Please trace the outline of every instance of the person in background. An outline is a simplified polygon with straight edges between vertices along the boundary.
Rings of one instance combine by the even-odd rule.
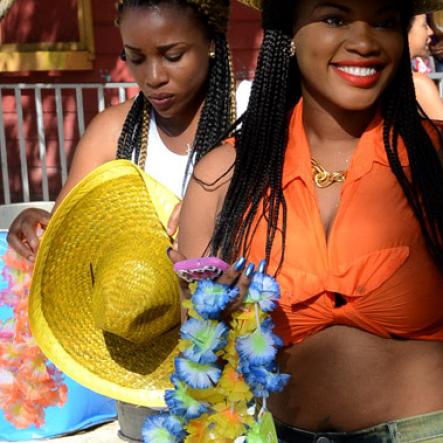
[[[439,14],[435,13],[427,14],[428,23],[433,32],[432,39],[430,46],[430,51],[432,56],[434,60],[435,72],[443,72],[443,32],[441,28],[438,23]]]
[[[437,120],[443,120],[443,102],[436,85],[432,79],[428,76],[426,72],[422,70],[422,72],[413,71],[413,79],[418,103],[424,112],[429,118]],[[430,54],[430,45],[433,32],[427,21],[426,14],[421,14],[413,17],[409,28],[408,37],[411,59],[421,60],[421,57],[428,57]]]

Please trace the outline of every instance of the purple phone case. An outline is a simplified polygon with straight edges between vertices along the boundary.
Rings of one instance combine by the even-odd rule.
[[[229,265],[222,260],[216,257],[202,257],[198,258],[185,260],[175,263],[173,267],[178,276],[188,282],[205,279],[213,279],[219,277],[225,270],[229,268]]]

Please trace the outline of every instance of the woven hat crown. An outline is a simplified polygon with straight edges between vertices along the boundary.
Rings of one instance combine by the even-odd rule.
[[[158,284],[164,277],[168,278],[163,268],[168,266],[167,261],[156,257],[157,253],[150,248],[146,248],[146,244],[154,244],[159,241],[151,235],[144,239],[125,239],[108,251],[97,261],[95,269],[91,266],[92,289],[91,294],[91,311],[96,326],[103,331],[137,344],[147,343],[173,327],[177,324],[177,294],[169,285]]]

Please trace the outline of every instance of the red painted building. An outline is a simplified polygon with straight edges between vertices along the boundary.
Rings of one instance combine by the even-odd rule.
[[[118,29],[114,26],[115,12],[115,0],[64,0],[57,2],[53,0],[21,0],[16,3],[0,26],[1,37],[0,68],[1,97],[3,124],[0,119],[0,154],[2,145],[7,155],[2,157],[3,166],[0,170],[0,204],[8,200],[4,191],[8,187],[12,202],[24,200],[23,159],[26,151],[26,167],[29,180],[29,199],[34,200],[42,199],[44,192],[41,185],[42,141],[46,147],[46,170],[48,178],[50,198],[56,196],[61,184],[61,170],[59,150],[61,145],[68,156],[68,163],[83,127],[78,114],[78,95],[74,86],[89,83],[99,84],[131,81],[124,63],[119,60],[121,45]],[[261,38],[258,13],[234,1],[229,36],[233,53],[234,64],[238,78],[252,77],[254,70],[257,50]],[[85,125],[98,112],[97,89],[82,89],[81,95]],[[58,102],[53,88],[40,90],[41,100],[35,98],[35,89],[21,88],[18,96],[17,89],[9,89],[4,85],[15,85],[20,83],[31,84],[41,83],[47,86],[71,84],[72,88],[62,88]],[[118,100],[118,90],[105,89],[101,101],[106,106]],[[6,160],[8,180],[6,180],[5,168]],[[57,114],[58,104],[62,112]]]

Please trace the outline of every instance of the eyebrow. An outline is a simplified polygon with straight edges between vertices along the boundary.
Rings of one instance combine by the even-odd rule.
[[[181,44],[187,44],[184,42],[173,42],[173,43],[161,46],[160,45],[157,49],[161,51],[166,51],[172,48]],[[139,48],[133,47],[129,45],[125,44],[124,47],[135,52],[144,52]]]
[[[321,8],[325,8],[329,7],[334,8],[341,10],[345,12],[350,12],[350,8],[346,7],[346,6],[331,2],[323,2],[316,5],[315,4],[314,10]]]
[[[344,12],[351,12],[351,9],[347,6],[332,2],[328,1],[327,1],[320,3],[315,6],[314,9],[331,7],[332,8],[338,9]],[[397,6],[393,4],[385,6],[384,6],[379,9],[376,13],[379,14],[392,11],[397,11]]]

